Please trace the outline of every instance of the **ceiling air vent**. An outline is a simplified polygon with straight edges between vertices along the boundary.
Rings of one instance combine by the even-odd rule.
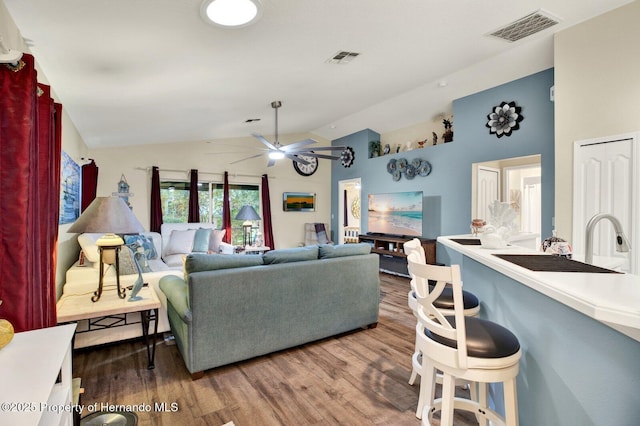
[[[560,19],[541,9],[524,17],[504,26],[497,30],[490,33],[489,35],[493,36],[512,42],[519,40],[544,30],[559,23]]]
[[[360,55],[359,53],[346,51],[338,51],[335,55],[326,61],[327,63],[338,64],[347,64]]]

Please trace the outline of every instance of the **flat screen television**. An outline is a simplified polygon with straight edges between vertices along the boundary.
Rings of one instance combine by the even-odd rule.
[[[423,212],[422,208],[423,204],[423,191],[412,191],[410,192],[400,192],[376,194],[369,194],[368,199],[368,226],[367,231],[370,233],[377,233],[393,235],[414,236],[422,236]]]

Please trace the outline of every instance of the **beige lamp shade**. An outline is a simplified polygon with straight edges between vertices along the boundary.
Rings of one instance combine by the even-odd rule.
[[[119,197],[97,197],[84,211],[75,223],[71,226],[67,232],[72,233],[102,233],[125,234],[133,234],[144,232],[144,228],[124,201]]]

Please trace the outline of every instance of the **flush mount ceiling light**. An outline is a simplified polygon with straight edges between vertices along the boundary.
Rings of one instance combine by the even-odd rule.
[[[218,26],[226,28],[237,28],[247,26],[252,24],[260,18],[262,10],[259,0],[206,0],[202,3],[201,10],[201,15],[206,22]]]

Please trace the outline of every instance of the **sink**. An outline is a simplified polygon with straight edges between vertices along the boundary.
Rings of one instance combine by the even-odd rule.
[[[550,272],[572,272],[595,273],[621,273],[612,270],[584,263],[558,256],[539,254],[493,254],[493,255],[522,267],[533,271]]]

